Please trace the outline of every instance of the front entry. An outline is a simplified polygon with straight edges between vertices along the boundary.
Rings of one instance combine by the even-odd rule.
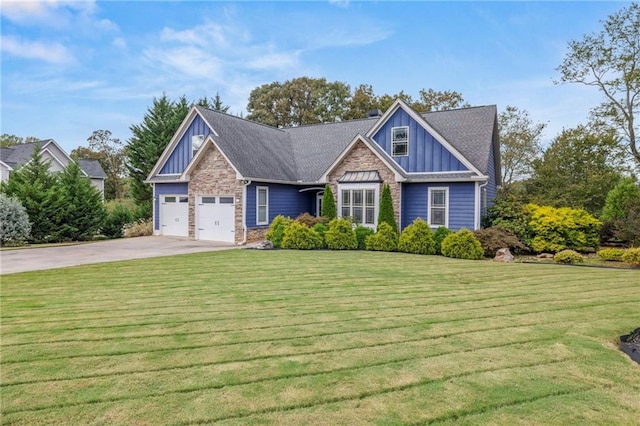
[[[196,207],[196,239],[201,240],[205,240],[231,242],[235,242],[235,209],[233,196],[198,196]]]

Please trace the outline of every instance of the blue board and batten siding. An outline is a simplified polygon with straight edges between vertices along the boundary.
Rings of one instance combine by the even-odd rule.
[[[189,126],[171,154],[159,172],[160,175],[165,174],[181,174],[185,169],[192,158],[192,136],[200,135],[204,135],[205,138],[212,133],[211,129],[209,127],[199,115],[196,116]]]
[[[277,215],[282,215],[294,218],[305,212],[311,213],[315,205],[316,191],[300,192],[301,187],[289,185],[265,183],[253,183],[247,187],[247,201],[246,220],[247,228],[254,228],[268,225],[256,225],[257,208],[256,197],[257,191],[257,187],[268,187],[268,220],[270,224]]]
[[[406,172],[412,173],[458,171],[464,171],[469,170],[460,161],[404,110],[398,109],[389,119],[375,134],[372,138],[391,156],[392,154],[392,127],[408,126],[408,156],[392,157]]]
[[[415,183],[402,185],[402,212],[401,229],[407,226],[418,217],[428,221],[428,188],[449,188],[448,228],[456,231],[463,227],[471,230],[475,229],[475,182],[462,182],[460,183]]]
[[[160,227],[160,200],[162,195],[188,195],[188,183],[184,182],[178,183],[165,183],[161,184],[157,183],[154,184],[154,197],[153,201],[154,215],[154,229],[159,231]]]

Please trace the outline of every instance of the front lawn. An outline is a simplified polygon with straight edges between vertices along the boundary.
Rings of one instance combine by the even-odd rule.
[[[3,424],[271,424],[430,424],[434,423],[551,424],[632,424],[640,418],[640,367],[617,349],[617,337],[640,326],[640,271],[456,260],[443,257],[371,252],[235,250],[130,261],[1,276],[0,310],[2,323],[1,406]]]

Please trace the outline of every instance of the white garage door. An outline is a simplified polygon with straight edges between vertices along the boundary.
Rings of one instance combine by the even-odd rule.
[[[234,196],[199,196],[196,208],[196,217],[197,233],[196,238],[200,240],[206,240],[230,242],[234,242],[235,238],[235,219]]]
[[[163,235],[188,237],[188,196],[183,196],[163,195],[161,201],[160,217],[162,234]]]

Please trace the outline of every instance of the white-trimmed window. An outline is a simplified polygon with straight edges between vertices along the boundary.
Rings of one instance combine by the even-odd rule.
[[[358,185],[339,185],[339,211],[341,217],[350,217],[355,224],[360,224],[374,228],[376,227],[378,204],[378,189],[379,185],[375,184],[360,184]]]
[[[256,225],[269,225],[268,214],[268,187],[258,186],[256,189]]]
[[[199,150],[202,145],[204,141],[204,135],[193,135],[191,139],[192,152],[192,156],[195,156],[196,152]]]
[[[409,126],[403,126],[401,127],[394,127],[391,129],[392,139],[392,156],[396,157],[399,156],[407,156],[408,154]]]
[[[429,225],[432,227],[437,227],[441,226],[448,227],[449,207],[449,192],[448,188],[428,188],[428,210]]]

